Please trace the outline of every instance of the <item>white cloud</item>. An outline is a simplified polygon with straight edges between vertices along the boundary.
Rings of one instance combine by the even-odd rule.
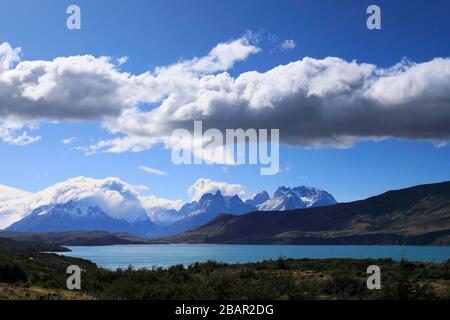
[[[162,198],[157,197],[153,195],[142,197],[141,196],[141,201],[144,207],[148,210],[159,209],[172,210],[172,209],[176,210],[180,209],[183,204],[184,204],[182,200],[170,200]]]
[[[22,146],[28,145],[36,142],[40,140],[42,138],[39,136],[30,136],[27,131],[23,131],[17,135],[16,133],[15,135],[16,130],[12,129],[6,124],[1,124],[1,120],[0,122],[0,140],[13,145]]]
[[[192,201],[198,201],[204,194],[209,193],[214,193],[220,191],[223,195],[228,196],[232,196],[237,195],[242,198],[245,198],[246,193],[245,191],[245,187],[239,184],[231,184],[224,182],[213,181],[208,179],[200,178],[194,184],[190,186],[188,190],[188,194],[191,198]]]
[[[64,121],[69,120],[100,121],[114,133],[114,128],[108,126],[107,119],[112,120],[117,119],[124,112],[125,116],[134,111],[139,103],[152,103],[160,101],[174,92],[186,91],[186,83],[197,82],[199,77],[231,68],[235,62],[245,59],[248,55],[256,53],[260,50],[250,44],[249,35],[233,41],[218,44],[207,56],[181,62],[168,66],[158,67],[154,71],[135,75],[119,71],[109,57],[94,57],[90,55],[65,57],[60,57],[50,61],[36,60],[19,62],[19,55],[20,49],[13,49],[6,42],[0,46],[0,114],[4,121],[18,121],[23,125],[47,121]],[[1,137],[7,143],[13,140]],[[123,58],[117,64],[124,63]],[[13,69],[14,61],[18,63]]]
[[[153,222],[158,223],[169,223],[177,221],[184,217],[177,212],[182,206],[184,204],[182,200],[174,200],[176,201],[160,198],[152,195],[145,197],[141,197],[141,203],[146,210],[148,215]]]
[[[14,64],[20,61],[21,48],[17,48],[13,49],[9,43],[4,43],[0,44],[0,72],[10,69]]]
[[[125,56],[121,57],[117,59],[117,64],[120,66],[127,63],[129,59],[129,57]]]
[[[145,166],[139,166],[139,169],[144,172],[155,175],[164,176],[168,175],[168,173],[164,171],[153,168],[152,168]]]
[[[57,58],[51,61],[18,61],[20,50],[5,44],[1,45],[0,96],[0,113],[3,123],[19,123],[14,132],[7,127],[0,129],[0,139],[10,143],[28,144],[40,138],[20,134],[25,126],[35,126],[44,121],[64,121],[68,120],[97,121],[113,135],[84,149],[89,154],[100,152],[140,152],[162,142],[168,149],[173,147],[169,137],[174,129],[181,128],[192,130],[194,120],[203,120],[204,129],[215,128],[222,130],[229,128],[280,129],[281,143],[307,147],[350,147],[359,141],[392,138],[430,141],[438,145],[450,141],[450,58],[438,58],[422,63],[401,62],[391,68],[381,68],[374,65],[332,57],[317,59],[306,57],[264,72],[252,71],[242,73],[234,77],[227,72],[235,63],[261,51],[252,42],[251,34],[236,40],[218,44],[207,55],[165,66],[140,74],[121,72],[109,57],[78,56]],[[150,111],[139,109],[140,104],[152,103],[157,105]]]
[[[27,200],[32,194],[28,192],[21,190],[1,185],[0,186],[0,229],[5,227],[22,218],[26,211],[26,204]]]
[[[170,135],[175,128],[184,128],[192,131],[194,120],[202,119],[204,129],[217,128],[223,131],[228,128],[258,129],[279,128],[282,143],[307,147],[349,147],[362,140],[377,140],[389,137],[400,139],[425,140],[436,142],[450,140],[450,92],[446,88],[450,87],[450,59],[439,58],[420,64],[401,64],[389,69],[379,69],[375,65],[346,61],[338,58],[304,59],[261,73],[256,71],[244,73],[233,79],[227,72],[199,78],[183,91],[176,90],[161,102],[161,106],[148,112],[136,108],[123,113],[120,117],[107,120],[104,125],[113,132],[122,133],[119,137],[104,141],[91,147],[94,152],[104,151],[111,152],[140,151],[150,148],[155,144],[162,142],[171,149]]]
[[[290,50],[294,49],[296,47],[296,43],[295,41],[291,39],[286,39],[288,40],[283,41],[281,45],[281,48],[283,51]]]
[[[83,56],[60,57],[50,61],[23,61],[16,65],[14,69],[3,70],[0,74],[0,82],[1,86],[0,95],[0,114],[7,119],[19,119],[23,122],[56,120],[60,121],[69,120],[99,120],[112,116],[118,116],[124,108],[135,102],[123,91],[127,89],[129,74],[119,72],[107,57],[96,58],[92,56],[87,55]]]
[[[72,137],[64,139],[61,142],[62,144],[69,145],[73,143],[77,140],[77,137]]]

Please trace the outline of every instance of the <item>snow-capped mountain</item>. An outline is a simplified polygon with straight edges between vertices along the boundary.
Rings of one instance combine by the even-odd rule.
[[[251,199],[246,200],[246,202],[245,203],[255,208],[260,205],[269,200],[270,200],[270,197],[267,191],[263,191],[257,194]]]
[[[215,194],[209,193],[204,194],[199,201],[195,201],[185,204],[179,211],[179,215],[183,216],[184,218],[168,226],[159,229],[154,232],[154,236],[163,236],[174,235],[200,226],[209,222],[219,215],[225,213],[237,215],[244,214],[254,210],[256,208],[243,202],[240,197],[236,195],[232,196],[223,196],[221,192],[217,191]]]
[[[223,192],[218,189],[206,192],[194,201],[183,204],[150,196],[144,197],[139,194],[139,189],[116,178],[108,178],[101,180],[79,177],[60,183],[34,194],[4,187],[0,189],[0,214],[14,220],[9,224],[8,231],[36,232],[79,231],[96,231],[125,232],[140,236],[159,237],[177,234],[206,224],[221,214],[241,215],[254,211],[281,211],[336,204],[336,200],[328,192],[315,188],[303,186],[293,188],[279,187],[271,198],[265,190],[244,202],[239,195],[233,195],[227,190]]]
[[[301,187],[296,187],[292,189],[295,194],[300,197],[300,198],[306,205],[306,207],[316,207],[332,205],[337,203],[334,197],[329,193],[323,190],[317,188],[305,186],[299,186]]]
[[[323,190],[316,188],[305,186],[290,188],[284,186],[277,189],[272,198],[256,206],[259,211],[283,211],[304,208],[324,206],[336,204],[337,202],[331,194]]]
[[[257,206],[257,209],[261,211],[281,211],[297,209],[302,208],[306,208],[305,202],[294,192],[290,188],[284,187],[280,187],[275,191],[273,198],[272,198]]]
[[[99,180],[85,177],[78,177],[61,182],[34,194],[28,193],[2,204],[0,212],[16,211],[21,217],[8,226],[7,230],[14,231],[37,231],[41,232],[60,231],[87,231],[98,230],[114,232],[127,232],[137,235],[147,235],[154,227],[140,198],[137,188],[116,178],[108,178]]]
[[[53,232],[76,231],[106,231],[114,233],[123,232],[141,236],[149,236],[155,226],[148,218],[134,221],[132,224],[124,219],[119,219],[111,217],[98,207],[87,206],[73,201],[63,204],[59,204],[47,206],[43,206],[36,209],[29,215],[8,227],[6,231],[25,232]]]
[[[282,211],[321,206],[332,205],[337,203],[333,196],[324,190],[305,186],[295,187],[296,188],[281,187],[277,189],[272,198],[270,198],[269,194],[265,191],[258,193],[254,197],[243,202],[239,196],[223,196],[219,190],[215,194],[209,193],[204,194],[199,201],[194,201],[186,204],[179,210],[178,215],[184,218],[168,226],[155,230],[154,236],[168,236],[173,235],[193,229],[208,223],[221,214],[229,214],[240,215],[255,211]]]
[[[244,203],[238,195],[230,196],[223,196],[220,190],[215,193],[216,194],[208,193],[204,194],[198,202],[196,201],[187,204],[182,207],[180,211],[181,215],[186,217],[190,216],[191,217],[200,215],[211,212],[224,211],[224,213],[232,213],[238,215],[246,212],[253,209],[253,207]]]

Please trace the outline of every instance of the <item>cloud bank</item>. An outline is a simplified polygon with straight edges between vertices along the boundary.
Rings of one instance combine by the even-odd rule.
[[[446,143],[450,138],[450,59],[445,57],[419,63],[404,60],[389,68],[332,57],[317,59],[306,57],[264,72],[252,71],[242,73],[234,77],[228,72],[236,63],[260,52],[250,34],[236,40],[218,44],[207,55],[165,66],[140,74],[132,74],[120,71],[115,59],[108,57],[80,56],[60,57],[50,61],[20,61],[20,49],[14,49],[8,44],[0,45],[0,139],[8,143],[25,144],[37,141],[39,137],[32,137],[23,132],[23,128],[34,128],[43,121],[97,121],[113,135],[110,139],[99,141],[85,149],[86,153],[140,151],[148,149],[159,142],[170,148],[174,147],[169,137],[174,129],[185,128],[192,131],[194,120],[202,120],[205,128],[231,129],[236,128],[280,128],[281,143],[306,147],[349,147],[361,141],[389,138],[430,141],[436,143]],[[139,106],[151,103],[155,108],[149,111]]]

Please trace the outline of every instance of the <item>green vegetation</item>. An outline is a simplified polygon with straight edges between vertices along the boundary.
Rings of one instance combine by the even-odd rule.
[[[26,281],[26,275],[24,271],[16,264],[4,264],[0,265],[0,282],[13,283],[15,283],[19,281]]]
[[[66,270],[67,266],[74,264],[78,265],[83,268],[96,268],[96,265],[88,261],[80,259],[68,258],[54,254],[39,252],[46,251],[66,251],[67,249],[55,245],[33,242],[16,241],[0,238],[0,299],[87,299],[89,296],[79,293],[70,292],[66,290],[65,284],[67,277]]]
[[[33,252],[23,253],[0,252],[0,299],[166,299],[450,299],[450,262],[438,264],[432,263],[416,263],[405,261],[394,261],[390,259],[372,260],[332,259],[320,260],[304,259],[300,260],[284,259],[254,263],[229,265],[211,261],[206,263],[196,263],[186,267],[179,265],[167,269],[159,268],[136,270],[130,268],[113,271],[99,268],[89,261],[50,254]],[[75,293],[66,290],[66,267],[73,264],[79,265],[84,271],[82,275],[82,292]],[[368,290],[366,286],[366,268],[373,264],[380,265],[382,272],[382,290]]]

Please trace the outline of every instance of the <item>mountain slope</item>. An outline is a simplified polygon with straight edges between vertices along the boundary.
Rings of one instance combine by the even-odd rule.
[[[170,238],[162,239],[161,242],[220,243],[265,243],[312,244],[337,243],[382,244],[405,243],[427,244],[432,243],[439,244],[450,243],[450,182],[425,185],[389,192],[364,200],[322,207],[295,210],[278,214],[271,212],[255,212],[241,216],[222,215],[208,224],[198,229]]]

